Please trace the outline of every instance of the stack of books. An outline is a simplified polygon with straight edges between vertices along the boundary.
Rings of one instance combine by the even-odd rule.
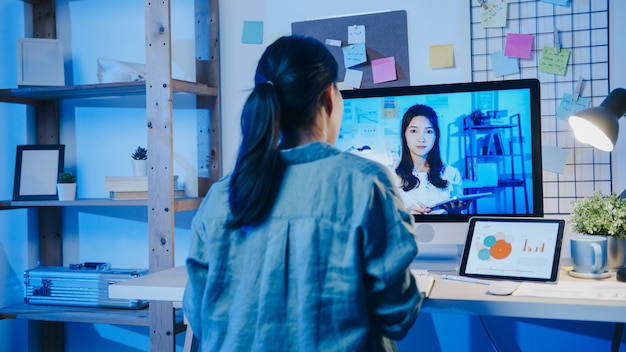
[[[109,198],[113,200],[140,200],[148,198],[148,180],[147,176],[105,176],[105,189],[109,194]],[[185,197],[185,192],[183,188],[178,188],[176,185],[174,192],[174,198],[181,198]],[[178,176],[174,176],[174,184],[178,185]]]

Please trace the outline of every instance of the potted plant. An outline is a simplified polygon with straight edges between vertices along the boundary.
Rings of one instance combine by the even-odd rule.
[[[75,199],[76,191],[76,179],[75,175],[68,171],[60,172],[57,179],[57,189],[58,197],[59,201],[70,201]]]
[[[573,232],[581,234],[607,236],[607,268],[614,269],[625,266],[626,248],[626,199],[620,197],[613,192],[607,195],[597,191],[593,196],[586,197],[581,200],[572,203],[573,207],[571,214],[567,221],[571,224]]]
[[[133,164],[133,176],[147,176],[147,149],[140,146],[139,145],[131,155],[132,160]]]

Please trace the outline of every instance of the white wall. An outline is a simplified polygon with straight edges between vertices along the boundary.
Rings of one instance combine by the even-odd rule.
[[[469,14],[468,5],[459,6],[458,0],[419,1],[409,0],[376,1],[346,0],[293,1],[285,0],[258,1],[230,0],[220,2],[221,97],[222,107],[222,141],[236,141],[240,140],[239,121],[242,106],[252,85],[256,64],[265,47],[280,36],[291,33],[291,23],[301,21],[330,17],[396,10],[406,10],[408,19],[410,70],[412,84],[425,84],[463,82],[470,80],[470,51]],[[428,45],[453,43],[454,49],[455,67],[443,70],[432,70],[428,68]],[[242,26],[244,20],[265,21],[263,45],[241,44]],[[226,173],[233,169],[238,146],[235,142],[223,145],[223,168]]]

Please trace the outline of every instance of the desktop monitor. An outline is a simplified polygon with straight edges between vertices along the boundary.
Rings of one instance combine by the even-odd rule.
[[[436,112],[438,118],[439,136],[438,143],[441,160],[447,168],[456,169],[462,180],[457,190],[460,195],[478,195],[465,210],[455,214],[440,210],[423,215],[415,215],[419,242],[423,244],[451,244],[462,245],[465,240],[468,219],[473,216],[508,217],[543,217],[543,209],[539,82],[535,79],[517,80],[348,90],[342,91],[344,102],[344,113],[337,148],[377,161],[389,167],[393,174],[402,157],[402,130],[401,123],[406,110],[417,104],[426,105]]]

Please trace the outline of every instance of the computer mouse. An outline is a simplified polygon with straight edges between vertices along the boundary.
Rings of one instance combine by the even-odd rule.
[[[509,295],[513,293],[519,286],[519,282],[507,281],[497,281],[492,283],[488,285],[487,293],[494,295]]]

